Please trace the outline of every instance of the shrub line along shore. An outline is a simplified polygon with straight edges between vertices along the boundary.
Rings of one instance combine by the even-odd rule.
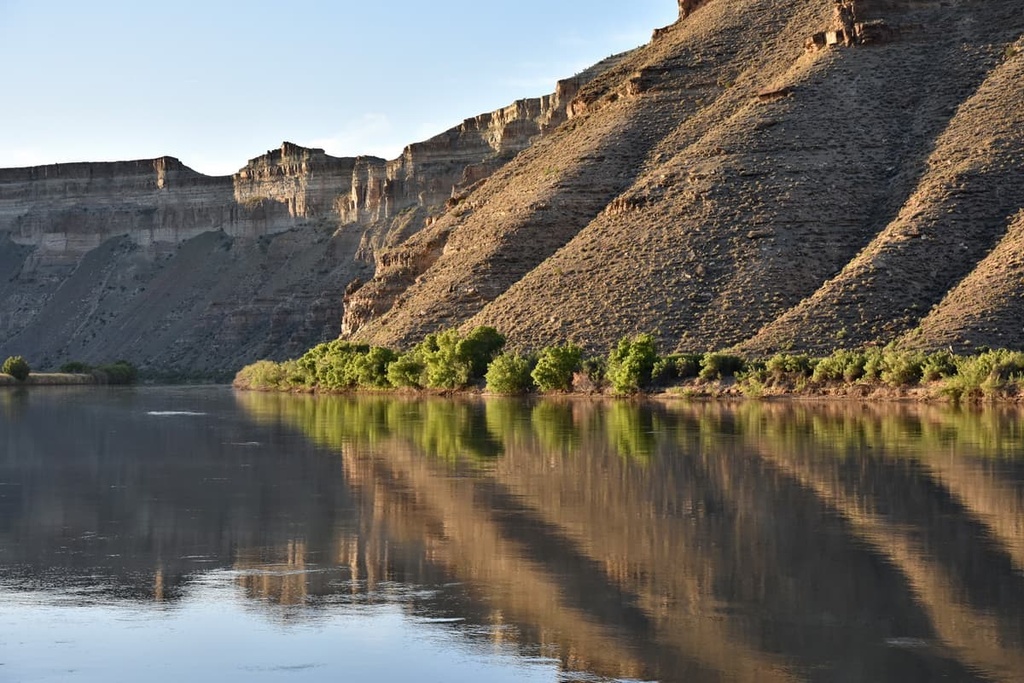
[[[928,353],[894,346],[841,349],[819,359],[805,354],[781,353],[757,360],[725,352],[658,354],[653,336],[644,334],[624,338],[605,356],[588,356],[578,344],[550,346],[536,352],[505,351],[505,337],[492,327],[478,327],[464,336],[454,329],[428,335],[406,353],[337,339],[316,346],[297,359],[280,362],[261,360],[240,370],[232,384],[242,390],[324,393],[410,391],[433,393],[480,392],[503,395],[552,394],[605,395],[618,397],[647,396],[654,398],[793,398],[975,402],[985,401],[1018,402],[1024,399],[1024,352],[1005,350],[979,350],[975,355],[958,355],[948,351]]]

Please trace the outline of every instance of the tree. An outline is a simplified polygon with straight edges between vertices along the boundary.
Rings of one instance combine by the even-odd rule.
[[[30,373],[30,367],[26,360],[21,356],[11,356],[6,359],[0,369],[4,373],[10,375],[20,382],[24,382],[28,377]]]

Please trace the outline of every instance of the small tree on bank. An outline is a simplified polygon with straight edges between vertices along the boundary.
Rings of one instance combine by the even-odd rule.
[[[6,359],[0,369],[0,371],[13,377],[20,382],[24,382],[28,377],[30,373],[30,367],[26,360],[21,356],[11,356]]]

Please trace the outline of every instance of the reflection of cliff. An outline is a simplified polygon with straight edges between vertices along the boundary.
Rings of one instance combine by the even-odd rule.
[[[0,394],[0,563],[6,571],[25,572],[25,582],[71,586],[103,577],[110,590],[119,595],[173,599],[190,574],[232,566],[237,553],[266,553],[266,559],[288,559],[284,550],[298,538],[307,546],[328,553],[338,528],[355,513],[342,485],[337,463],[276,428],[255,429],[243,420],[219,414],[230,395],[199,401],[175,392],[146,393],[144,399],[135,399],[130,391],[108,393],[94,389]],[[196,415],[146,415],[149,410],[207,413]]]
[[[1023,664],[1024,633],[1018,617],[1024,607],[1024,580],[1013,565],[1024,489],[1020,460],[995,459],[1021,424],[1020,415],[955,413],[940,409],[801,408],[751,405],[651,409],[622,404],[486,402],[464,403],[245,396],[240,399],[262,419],[302,425],[321,443],[338,447],[365,513],[402,544],[423,543],[426,560],[441,565],[524,630],[546,633],[580,666],[608,675],[648,676],[674,680],[802,680],[810,670],[816,679],[887,680],[1010,680]],[[483,460],[466,446],[462,458],[422,450],[425,443],[457,444],[468,420],[484,423],[501,456]],[[940,458],[929,443],[944,445]]]

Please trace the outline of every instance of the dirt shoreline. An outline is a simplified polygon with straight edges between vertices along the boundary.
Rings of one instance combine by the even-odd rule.
[[[56,373],[32,373],[25,381],[20,382],[10,375],[0,374],[0,387],[52,386],[65,386],[98,385],[98,380],[90,374]]]

